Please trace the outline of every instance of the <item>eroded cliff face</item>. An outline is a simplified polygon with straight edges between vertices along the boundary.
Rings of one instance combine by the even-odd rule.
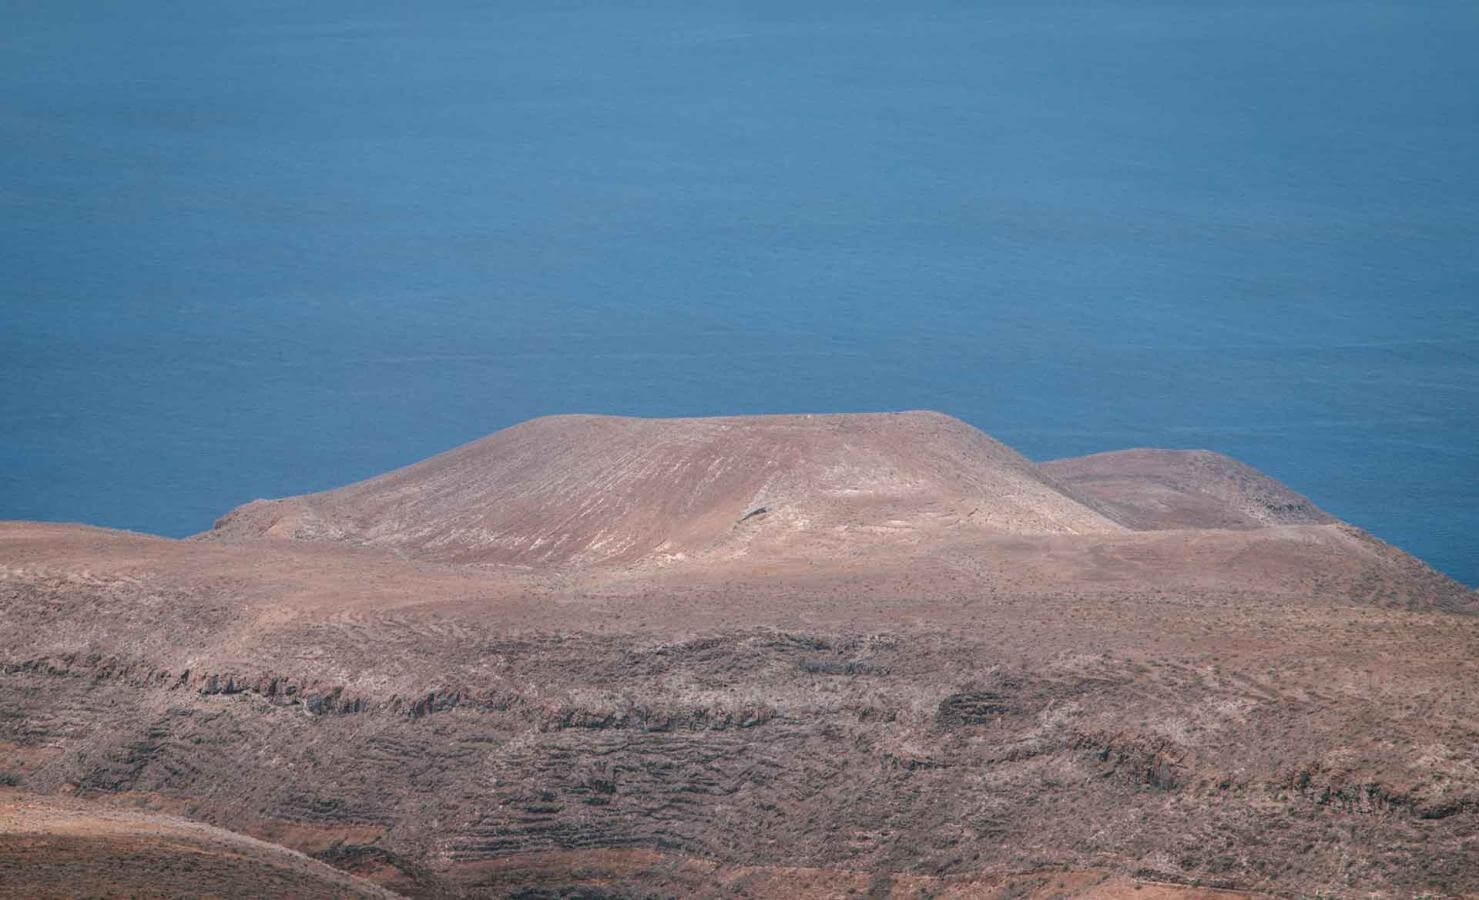
[[[786,895],[1209,896],[1217,890],[1398,895],[1479,891],[1478,657],[1473,594],[1398,551],[1308,508],[1221,458],[1185,457],[1156,476],[1145,454],[1046,473],[1002,447],[929,415],[893,421],[890,442],[916,431],[948,437],[933,463],[898,456],[899,442],[868,450],[856,422],[767,421],[760,456],[820,447],[823,461],[787,462],[780,494],[733,489],[722,467],[591,466],[589,482],[628,485],[585,502],[572,481],[548,502],[596,518],[519,517],[521,540],[610,517],[612,496],[629,507],[675,472],[711,471],[712,479],[684,479],[617,544],[580,543],[611,528],[568,532],[585,550],[554,560],[452,562],[477,528],[433,532],[449,509],[458,523],[496,493],[452,496],[469,463],[527,473],[592,423],[555,421],[514,437],[546,441],[490,456],[483,445],[329,499],[296,498],[318,518],[298,530],[254,509],[206,540],[180,542],[72,526],[0,523],[0,787],[96,805],[170,813],[271,841],[410,896]],[[666,430],[597,420],[612,442],[653,439],[709,462],[743,420]],[[684,538],[667,536],[661,522],[687,496]],[[1187,528],[1183,518],[1211,510],[1239,521]],[[848,470],[824,461],[846,449],[871,461]],[[1072,528],[1026,527],[1070,512],[1086,517]],[[1030,518],[1015,505],[1038,491],[1051,496]],[[618,546],[648,548],[635,556],[583,553]],[[970,504],[1004,501],[974,519]]]

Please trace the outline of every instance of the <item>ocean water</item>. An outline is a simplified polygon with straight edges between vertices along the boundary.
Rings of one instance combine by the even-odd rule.
[[[563,412],[682,415],[935,408],[961,417],[1038,459],[1137,446],[1206,447],[1236,456],[1472,585],[1479,579],[1479,10],[1473,0],[1290,2],[1286,0],[1012,0],[1008,2],[509,2],[0,0],[0,511],[0,517],[82,521],[173,535],[191,534],[242,501],[331,487],[402,465],[534,415]]]

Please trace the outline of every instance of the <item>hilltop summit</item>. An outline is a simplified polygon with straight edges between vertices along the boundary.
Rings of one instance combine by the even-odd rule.
[[[1093,500],[1078,497],[1017,452],[955,418],[932,412],[657,419],[579,415],[533,419],[416,464],[336,490],[273,501],[256,501],[227,514],[212,531],[215,537],[259,536],[332,541],[396,549],[412,557],[447,562],[543,566],[633,563],[644,559],[743,554],[759,543],[772,552],[842,552],[892,534],[898,541],[917,542],[944,532],[986,532],[1024,535],[1114,533],[1126,530]]]

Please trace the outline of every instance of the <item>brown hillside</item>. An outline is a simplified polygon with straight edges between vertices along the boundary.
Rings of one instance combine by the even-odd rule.
[[[115,809],[65,798],[44,798],[0,788],[0,897],[33,900],[90,896],[171,898],[218,897],[391,898],[396,894],[294,851],[181,818],[144,811]]]
[[[283,500],[254,502],[230,513],[212,531],[214,537],[262,536],[334,541],[388,548],[428,560],[541,566],[621,563],[709,554],[746,554],[753,543],[783,546],[869,542],[882,533],[919,541],[943,530],[960,528],[1020,534],[1113,533],[1124,528],[1063,491],[1024,457],[958,420],[935,413],[914,413],[659,420],[567,415],[533,420],[400,470],[336,490]]]
[[[1304,497],[1262,473],[1234,459],[1208,451],[1137,449],[1045,462],[1039,467],[1082,496],[1092,498],[1122,523],[1138,529],[1221,528],[1256,528],[1274,525],[1327,524],[1336,521]]]
[[[936,415],[654,421],[590,418],[538,420],[387,476],[324,494],[245,506],[204,539],[180,541],[79,526],[0,522],[0,784],[104,807],[174,814],[285,846],[409,896],[1211,897],[1242,890],[1284,896],[1452,896],[1479,891],[1478,624],[1472,592],[1353,527],[1293,508],[1282,488],[1223,459],[1147,454],[1038,467],[964,425]],[[101,886],[125,850],[171,891],[178,861],[167,853],[48,839],[26,845],[38,873],[69,866]],[[216,867],[203,880],[230,887],[238,875]],[[1288,521],[1258,521],[1269,501]]]

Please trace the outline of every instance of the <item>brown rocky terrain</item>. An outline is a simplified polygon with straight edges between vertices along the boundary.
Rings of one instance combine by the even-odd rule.
[[[106,808],[67,798],[39,798],[0,788],[0,892],[36,899],[80,896],[292,896],[306,898],[391,898],[396,895],[370,882],[278,846],[180,818],[146,811]]]
[[[286,847],[409,896],[972,896],[1455,895],[1479,891],[1479,621],[1473,593],[1238,463],[1213,454],[1141,450],[1037,465],[953,419],[914,414],[651,421],[576,416],[533,421],[403,470],[331,492],[243,506],[196,540],[178,541],[80,526],[0,523],[0,778],[30,796],[68,797],[99,815],[173,815]],[[15,842],[0,830],[0,866]]]
[[[1117,521],[1139,530],[1256,528],[1274,525],[1320,525],[1336,521],[1306,498],[1243,463],[1209,451],[1187,451],[1142,449],[1104,453],[1043,463],[1039,468],[1085,497],[1098,501]]]

